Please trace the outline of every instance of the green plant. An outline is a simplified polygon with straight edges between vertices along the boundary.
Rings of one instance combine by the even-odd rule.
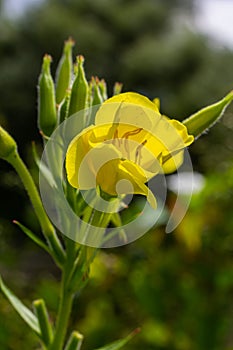
[[[95,77],[89,83],[86,79],[83,56],[78,56],[75,64],[71,63],[73,42],[70,38],[65,44],[62,57],[58,66],[55,84],[50,72],[51,56],[44,55],[38,90],[39,95],[38,124],[44,142],[44,153],[41,160],[34,146],[33,150],[34,158],[40,173],[40,183],[41,197],[30,173],[19,155],[16,141],[0,126],[0,157],[12,165],[20,177],[32,203],[45,240],[22,224],[15,221],[25,234],[49,254],[62,272],[59,304],[55,323],[51,322],[44,300],[40,299],[33,302],[33,311],[29,310],[9,289],[0,278],[0,288],[15,309],[38,337],[42,348],[48,350],[79,350],[82,345],[83,337],[77,330],[67,334],[69,319],[74,297],[88,283],[90,267],[98,251],[102,247],[126,244],[137,237],[129,239],[125,227],[128,223],[123,220],[120,212],[127,194],[145,195],[153,210],[156,210],[156,199],[146,183],[160,172],[173,172],[183,163],[183,150],[219,119],[228,105],[233,99],[233,91],[216,104],[207,107],[192,115],[181,123],[160,115],[158,98],[151,102],[144,96],[134,93],[121,93],[120,85],[116,84],[114,90],[115,96],[108,100],[106,82]],[[103,347],[98,350],[116,350],[121,348],[139,331],[137,329],[128,336]],[[50,213],[44,196],[48,192],[54,196],[55,219]],[[76,227],[68,211],[59,204],[65,199],[69,205],[72,215],[80,219]],[[122,181],[123,185],[118,191],[115,186]],[[59,222],[58,229],[50,220]],[[124,180],[130,181],[131,186],[126,186]],[[66,169],[62,164],[66,156]],[[80,169],[85,158],[84,167],[80,173]],[[111,231],[106,230],[114,225]]]

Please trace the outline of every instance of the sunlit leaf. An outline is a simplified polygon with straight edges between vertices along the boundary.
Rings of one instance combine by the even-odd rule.
[[[17,221],[15,219],[13,222],[20,227],[22,231],[38,245],[42,248],[49,253],[50,253],[50,251],[47,245],[35,234],[29,229]]]
[[[28,325],[30,328],[40,336],[40,330],[38,320],[34,314],[16,297],[4,283],[0,275],[0,289],[11,304],[21,317]]]

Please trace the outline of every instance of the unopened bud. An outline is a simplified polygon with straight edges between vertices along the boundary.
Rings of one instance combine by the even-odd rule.
[[[56,76],[56,101],[59,105],[63,99],[64,99],[66,95],[66,91],[70,86],[72,71],[72,49],[74,45],[74,41],[72,39],[68,39],[64,44],[63,53],[57,69]]]
[[[200,136],[200,135],[214,125],[222,116],[224,112],[227,107],[231,102],[233,99],[233,91],[232,91],[227,95],[223,98],[223,99],[216,103],[208,106],[202,109],[188,118],[183,121],[183,124],[187,127],[188,133],[196,137]]]
[[[7,131],[5,130],[0,126],[0,158],[7,160],[9,159],[11,155],[12,155],[16,152],[17,148],[17,145],[15,141]]]
[[[92,106],[97,105],[99,105],[103,103],[103,97],[101,93],[101,90],[99,84],[99,79],[96,77],[92,77],[92,79],[90,85],[91,94],[92,98],[91,102]]]
[[[69,108],[68,116],[70,116],[86,108],[88,95],[88,86],[83,65],[84,63],[84,57],[82,56],[78,56],[77,59],[77,63],[75,67],[75,72],[76,76],[72,86],[71,93]]]
[[[65,97],[63,101],[60,106],[59,113],[59,123],[61,124],[68,116],[69,107],[71,91],[67,89]]]
[[[107,87],[106,83],[104,79],[101,79],[99,82],[99,86],[100,92],[102,96],[103,101],[105,101],[108,97],[107,91]]]
[[[113,95],[117,95],[121,93],[123,85],[122,83],[117,82],[114,84],[113,91]]]
[[[50,70],[50,66],[52,59],[50,55],[45,55],[43,61],[41,73],[39,79],[38,94],[39,92],[38,126],[42,133],[46,135],[46,136],[50,136],[54,130],[57,124],[56,102],[55,101],[55,92],[54,83],[51,74]]]

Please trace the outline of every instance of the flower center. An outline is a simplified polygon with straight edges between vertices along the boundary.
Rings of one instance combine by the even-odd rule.
[[[115,147],[119,148],[123,155],[122,159],[134,160],[132,159],[134,158],[136,164],[140,164],[142,156],[141,152],[143,147],[147,142],[147,140],[146,139],[137,146],[136,148],[131,146],[135,146],[135,142],[133,139],[133,145],[130,144],[130,142],[129,138],[138,134],[144,129],[142,128],[137,128],[131,131],[125,132],[120,138],[119,135],[118,128],[116,128],[113,135],[112,142]],[[132,151],[135,155],[133,157]],[[134,148],[136,152],[133,152]]]

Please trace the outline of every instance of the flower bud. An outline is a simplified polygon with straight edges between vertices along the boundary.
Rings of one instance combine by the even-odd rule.
[[[56,127],[57,121],[56,105],[55,98],[55,92],[54,83],[51,74],[50,70],[50,66],[52,59],[50,55],[45,55],[43,61],[41,73],[39,79],[39,83],[38,90],[39,98],[38,121],[38,127],[46,136],[50,136]]]
[[[114,84],[113,91],[113,95],[117,95],[121,93],[123,85],[122,83],[117,82]]]
[[[99,82],[99,87],[102,97],[103,101],[107,100],[108,96],[107,91],[107,87],[106,83],[104,79],[101,79]]]
[[[90,87],[92,98],[91,102],[92,106],[97,105],[99,105],[103,103],[103,97],[101,93],[101,89],[99,85],[99,79],[96,77],[92,77],[91,84],[90,82]]]
[[[77,64],[75,67],[75,72],[76,76],[72,86],[71,93],[69,109],[68,116],[70,116],[86,108],[87,101],[88,95],[88,86],[83,65],[84,63],[84,57],[82,56],[78,56],[77,59]]]
[[[15,141],[10,135],[7,131],[5,131],[0,125],[0,158],[7,160],[8,160],[13,153],[17,150],[17,145]]]
[[[63,99],[65,98],[66,94],[66,90],[69,88],[71,79],[72,69],[72,49],[74,45],[74,40],[70,39],[66,41],[64,45],[63,54],[59,63],[56,73],[56,100],[57,104],[60,104]]]
[[[68,114],[70,99],[71,92],[72,91],[68,90],[67,89],[65,97],[63,101],[60,106],[59,113],[59,122],[60,124],[67,118]]]
[[[233,89],[230,93],[217,103],[207,106],[183,121],[182,123],[187,127],[188,133],[194,136],[195,137],[199,137],[202,133],[206,131],[216,123],[222,116],[224,112],[227,107],[231,102],[233,99]]]

